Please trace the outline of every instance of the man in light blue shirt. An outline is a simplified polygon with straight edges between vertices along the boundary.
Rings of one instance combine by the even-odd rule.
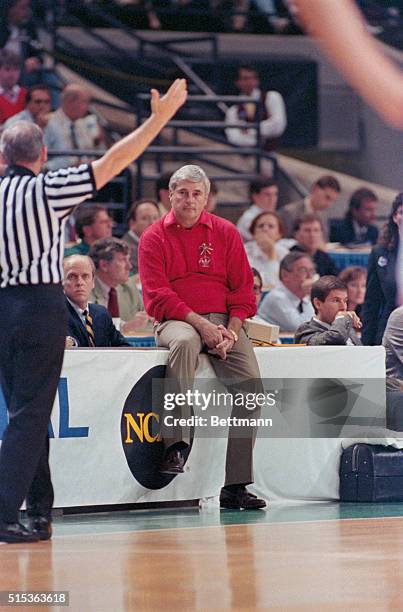
[[[36,124],[43,129],[44,143],[48,150],[55,149],[64,149],[63,143],[54,127],[49,121],[49,114],[51,111],[51,97],[49,89],[45,86],[41,85],[37,85],[30,88],[27,93],[25,101],[25,106],[24,110],[9,118],[4,125],[4,129],[11,127],[19,121],[28,121]]]
[[[314,314],[314,310],[310,300],[310,292],[315,276],[315,267],[313,261],[305,252],[291,252],[280,263],[280,282],[278,286],[267,294],[263,300],[258,311],[258,315],[268,322],[279,326],[281,331],[294,332],[303,323],[311,319]]]

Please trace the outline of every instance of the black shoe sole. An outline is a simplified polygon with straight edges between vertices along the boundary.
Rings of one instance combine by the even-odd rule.
[[[0,536],[0,543],[12,544],[27,543],[36,543],[39,541],[39,537],[26,537],[10,536],[6,535],[8,536]]]
[[[46,533],[36,532],[38,536],[40,541],[46,541],[51,539],[52,537],[52,533]]]
[[[238,504],[225,501],[220,501],[220,507],[224,509],[239,510],[260,510],[267,507],[266,503],[261,504],[252,506],[242,506]]]

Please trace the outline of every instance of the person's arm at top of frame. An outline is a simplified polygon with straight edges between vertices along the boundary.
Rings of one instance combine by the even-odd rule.
[[[391,127],[403,129],[403,77],[401,71],[385,54],[378,43],[366,30],[364,20],[357,7],[351,0],[292,0],[291,5],[296,11],[297,17],[311,36],[316,39],[319,45],[326,53],[345,78],[359,93],[381,116]]]
[[[151,89],[151,114],[145,122],[127,136],[115,144],[99,159],[92,163],[93,170],[97,189],[99,189],[141,155],[150,143],[185,102],[187,97],[186,80],[177,78],[170,87],[165,95],[161,97],[155,89]]]

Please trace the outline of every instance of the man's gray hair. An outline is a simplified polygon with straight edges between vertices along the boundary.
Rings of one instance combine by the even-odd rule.
[[[200,167],[196,165],[185,165],[178,169],[171,177],[169,183],[169,190],[174,190],[176,187],[178,182],[184,180],[195,182],[202,182],[205,187],[206,197],[210,191],[210,182],[204,170]]]
[[[43,145],[43,133],[40,127],[34,123],[27,121],[19,121],[11,127],[3,131],[0,142],[0,151],[7,165],[14,165],[23,162],[30,163],[38,161],[40,158]]]

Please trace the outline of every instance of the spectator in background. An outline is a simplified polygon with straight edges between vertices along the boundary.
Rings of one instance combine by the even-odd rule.
[[[259,307],[258,314],[261,318],[270,323],[279,326],[281,331],[294,332],[303,323],[307,321],[313,316],[314,312],[310,299],[310,293],[315,274],[315,269],[313,261],[306,253],[294,252],[286,255],[280,264],[280,284],[265,296]]]
[[[66,348],[83,347],[130,346],[114,325],[111,317],[103,306],[89,303],[90,294],[94,286],[94,264],[90,257],[81,255],[73,255],[63,260],[64,277],[63,286],[66,299],[66,305],[68,313],[68,322],[66,344]]]
[[[279,283],[279,275],[280,261],[287,255],[288,249],[278,243],[282,236],[283,230],[281,221],[276,213],[264,212],[256,217],[251,224],[250,231],[253,237],[253,240],[245,244],[245,250],[247,254],[250,265],[259,270],[263,280],[263,285],[267,288],[272,288]]]
[[[247,210],[242,214],[237,223],[237,227],[244,242],[252,240],[252,235],[250,231],[251,224],[256,217],[263,212],[274,212],[277,206],[279,191],[277,184],[271,179],[267,179],[259,176],[256,180],[250,182],[249,189],[251,204]]]
[[[259,75],[253,67],[244,65],[239,67],[237,79],[235,84],[241,96],[248,96],[258,101],[258,104],[252,103],[243,103],[229,107],[226,113],[226,123],[230,125],[241,123],[246,123],[260,122],[260,132],[263,147],[270,151],[276,148],[279,139],[286,129],[287,123],[286,108],[283,98],[279,92],[271,90],[267,92],[260,91]],[[257,138],[257,130],[252,128],[227,127],[225,131],[228,140],[232,145],[254,147],[258,145]]]
[[[290,250],[291,252],[296,251],[302,251],[308,253],[315,263],[317,273],[321,276],[328,275],[338,275],[338,269],[328,254],[321,248],[324,244],[323,227],[320,216],[314,213],[308,213],[299,218],[296,222],[294,236],[297,242]]]
[[[30,0],[2,0],[0,7],[0,48],[6,49],[18,55],[24,63],[24,67],[26,74],[41,69],[41,47],[32,18]]]
[[[162,174],[156,182],[156,194],[160,211],[160,215],[162,216],[170,210],[171,206],[169,196],[169,182],[171,174],[170,172]]]
[[[26,92],[25,88],[20,87],[19,83],[21,71],[21,57],[11,51],[4,50],[0,52],[0,125],[4,123],[11,117],[19,113],[24,109]]]
[[[398,379],[403,386],[403,305],[393,310],[389,317],[383,337],[382,343],[385,348],[386,354],[386,375],[391,378]]]
[[[378,228],[373,224],[376,219],[376,212],[378,199],[374,192],[366,188],[360,188],[353,193],[349,203],[349,207],[344,219],[339,220],[333,219],[330,224],[330,241],[353,245],[376,244],[378,237]]]
[[[60,80],[54,72],[48,69],[44,68],[42,55],[43,49],[38,37],[32,16],[30,0],[1,0],[0,7],[0,48],[4,48],[15,53],[22,58],[23,68],[21,82],[24,86],[29,87],[38,84],[47,84],[52,90],[53,105],[56,106],[58,99],[58,90],[61,85]]]
[[[47,87],[39,85],[31,87],[24,96],[24,108],[19,112],[8,119],[7,120],[4,125],[4,130],[15,124],[18,121],[27,121],[35,123],[41,127],[45,136],[48,120],[48,116],[51,110],[51,100],[50,93]],[[0,69],[0,82],[1,80],[1,67]],[[45,140],[46,147],[48,145]]]
[[[257,308],[258,308],[262,297],[263,289],[263,281],[261,276],[259,272],[256,268],[252,267],[251,267],[253,275],[253,291],[255,295]],[[256,319],[256,314],[255,317]]]
[[[387,223],[383,229],[378,244],[371,251],[368,264],[368,275],[366,293],[362,313],[363,330],[362,339],[364,345],[376,345],[381,344],[383,335],[389,315],[397,307],[396,273],[396,264],[400,240],[399,229],[403,220],[403,193],[399,193],[392,205],[392,209]]]
[[[75,150],[79,151],[96,149],[104,146],[104,136],[95,114],[89,114],[89,107],[91,100],[91,94],[86,88],[80,85],[72,83],[65,87],[61,95],[61,106],[50,116],[48,124],[58,136],[57,148],[61,150]],[[64,156],[52,157],[48,162],[48,169],[53,170],[66,166],[74,166],[84,161],[88,161],[88,157]]]
[[[155,200],[145,198],[135,201],[130,207],[127,218],[129,230],[123,235],[122,239],[128,244],[130,251],[130,256],[131,270],[134,274],[138,274],[138,248],[139,240],[144,230],[161,217],[158,204]]]
[[[49,89],[43,85],[36,85],[28,89],[25,99],[25,109],[7,120],[4,126],[4,130],[12,126],[18,121],[24,120],[35,123],[42,128],[44,139],[44,143],[48,149],[56,149],[58,145],[58,134],[48,122],[51,109],[51,97]]]
[[[309,195],[302,199],[288,204],[281,208],[279,212],[285,227],[285,236],[292,239],[296,221],[298,218],[307,213],[318,213],[322,219],[325,237],[327,241],[327,227],[325,227],[325,222],[324,211],[328,210],[336,201],[341,191],[340,185],[337,179],[331,175],[322,175],[311,187]]]
[[[129,248],[125,242],[115,237],[110,237],[97,240],[92,244],[89,254],[96,267],[94,286],[90,297],[90,301],[106,307],[111,317],[118,320],[120,329],[125,335],[140,331],[151,331],[152,327],[150,319],[144,311],[142,298],[136,286],[135,279],[129,276],[130,271]]]
[[[214,213],[217,205],[217,197],[218,189],[216,184],[211,178],[210,183],[210,191],[207,200],[206,208],[207,212]]]
[[[346,285],[337,277],[329,275],[322,277],[312,284],[311,299],[315,314],[310,321],[303,323],[297,330],[295,334],[295,343],[302,343],[319,346],[328,345],[361,345],[361,341],[354,331],[361,329],[361,322],[355,311],[348,311],[348,298]]]
[[[339,275],[340,280],[346,284],[348,293],[348,305],[347,309],[350,311],[355,311],[358,316],[360,316],[365,297],[367,277],[367,271],[365,268],[357,266],[358,267],[348,267],[341,271]]]
[[[157,4],[152,0],[116,0],[116,4],[120,7],[119,12],[120,16],[124,10],[124,15],[137,30],[150,28],[151,29],[157,30],[161,29],[161,23],[160,21],[154,5]]]
[[[113,221],[105,207],[98,204],[91,205],[87,205],[77,209],[75,216],[75,227],[77,234],[81,241],[65,250],[64,256],[67,257],[74,254],[88,255],[91,245],[97,240],[101,238],[111,237],[112,233]]]

